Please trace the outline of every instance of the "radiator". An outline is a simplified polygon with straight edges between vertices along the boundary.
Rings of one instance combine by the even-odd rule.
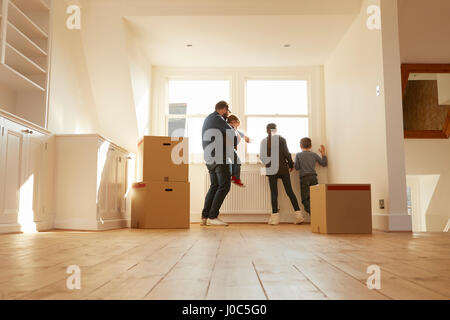
[[[220,212],[226,214],[266,214],[272,212],[270,201],[270,191],[268,182],[266,176],[261,175],[260,171],[243,171],[241,174],[241,179],[245,185],[245,188],[239,187],[233,184],[230,191],[221,208]],[[206,190],[208,190],[210,186],[210,181],[209,174],[206,174],[205,184],[206,182]]]

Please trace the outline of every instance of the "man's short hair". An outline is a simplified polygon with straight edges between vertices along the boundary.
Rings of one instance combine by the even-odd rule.
[[[225,109],[229,109],[229,106],[227,102],[225,101],[221,101],[217,103],[215,109],[217,111]]]
[[[301,139],[300,143],[302,148],[305,149],[310,149],[312,146],[312,140],[310,138],[306,137],[302,139]]]

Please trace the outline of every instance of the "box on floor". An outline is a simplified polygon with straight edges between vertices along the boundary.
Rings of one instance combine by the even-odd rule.
[[[142,182],[133,185],[132,198],[132,208],[131,227],[142,229],[167,229],[190,228],[190,183],[186,182]]]
[[[311,225],[313,233],[334,234],[368,234],[372,233],[371,187],[370,185],[318,185],[310,188],[311,192]]]

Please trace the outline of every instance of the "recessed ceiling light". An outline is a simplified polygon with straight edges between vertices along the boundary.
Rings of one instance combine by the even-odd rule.
[[[292,46],[290,44],[286,44],[285,43],[284,48],[289,48]]]
[[[191,44],[188,44],[185,46],[189,48],[192,47],[194,46]]]

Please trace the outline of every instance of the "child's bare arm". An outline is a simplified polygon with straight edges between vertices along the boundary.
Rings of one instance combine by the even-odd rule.
[[[322,157],[319,157],[317,154],[317,161],[322,167],[326,167],[328,164],[328,159],[326,155],[326,150],[325,146],[321,145],[319,151],[321,153]]]
[[[319,151],[323,158],[323,156],[326,156],[326,149],[324,145],[321,145]]]

